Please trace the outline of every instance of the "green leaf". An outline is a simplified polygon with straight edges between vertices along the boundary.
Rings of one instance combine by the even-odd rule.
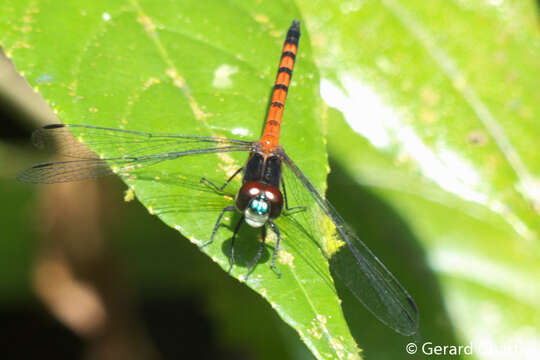
[[[536,353],[540,336],[540,251],[538,230],[540,226],[540,164],[538,157],[540,94],[538,90],[540,47],[537,6],[533,1],[383,1],[299,1],[313,40],[315,60],[321,71],[321,92],[327,103],[340,111],[348,125],[334,111],[329,118],[329,148],[335,162],[353,180],[391,206],[426,250],[427,263],[436,274],[440,289],[418,279],[423,278],[421,266],[395,255],[396,262],[409,265],[415,280],[403,282],[418,302],[421,320],[421,331],[426,341],[441,336],[444,328],[440,315],[444,310],[433,305],[433,290],[441,292],[454,329],[462,344],[494,344],[500,347],[518,346],[521,354]],[[350,202],[346,213],[355,213]],[[391,358],[402,355],[400,348]],[[383,239],[391,234],[380,231]],[[375,219],[379,227],[384,219]]]
[[[3,1],[0,5],[0,43],[17,68],[52,107],[62,122],[143,131],[204,135],[253,140],[260,136],[285,34],[293,15],[299,19],[297,10],[285,0],[261,4],[257,0],[239,3],[215,1],[72,1]],[[282,273],[280,280],[268,266],[270,249],[263,254],[262,261],[246,283],[265,298],[285,321],[292,326],[317,358],[353,358],[359,352],[346,324],[327,264],[318,247],[308,239],[302,238],[285,218],[276,221],[285,235],[277,264]],[[219,185],[246,161],[246,153],[231,153],[184,158],[144,168],[123,179],[150,212],[198,244],[208,240],[221,208],[232,204],[232,197],[214,194],[198,183],[203,175]],[[321,122],[317,70],[311,61],[310,39],[304,30],[295,72],[283,121],[281,144],[320,190],[324,190],[327,165]],[[233,215],[219,230],[216,240],[202,250],[224,269],[229,269],[230,238],[238,217]],[[240,233],[233,276],[241,279],[258,246],[257,232],[246,230]],[[121,156],[122,149],[111,150],[109,145],[92,142],[91,149],[102,156]],[[240,184],[236,180],[229,189],[232,196]]]

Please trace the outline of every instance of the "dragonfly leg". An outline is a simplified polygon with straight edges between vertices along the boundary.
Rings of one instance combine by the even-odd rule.
[[[243,170],[243,166],[234,172],[233,175],[226,180],[225,183],[220,186],[218,186],[208,179],[204,177],[201,178],[200,182],[221,193],[225,188],[232,180],[235,177]]]
[[[236,237],[242,224],[244,221],[244,216],[242,216],[235,227],[233,235],[231,241],[230,260],[230,265],[228,271],[228,273],[230,273],[235,263],[235,259],[234,248]]]
[[[291,212],[294,213],[304,211],[307,209],[306,206],[298,206],[290,208],[288,204],[287,192],[286,191],[285,182],[283,178],[281,184],[282,184],[283,194],[285,202],[285,208],[287,212]]]
[[[278,276],[278,278],[281,277],[281,272],[276,268],[275,263],[279,249],[280,241],[280,233],[278,228],[276,224],[272,221],[268,221],[268,223],[276,235],[277,236],[276,243],[274,249],[270,266],[272,270],[276,272]]]
[[[267,233],[266,228],[267,227],[263,226],[261,231],[262,233],[262,241],[256,254],[254,258],[250,264],[248,265],[246,279],[247,279],[252,271],[254,266],[257,264],[262,254],[265,244]]]
[[[213,242],[215,236],[221,223],[221,221],[225,213],[226,212],[230,211],[234,211],[236,209],[235,206],[228,206],[223,209],[220,214],[217,220],[211,235],[210,240],[206,241],[199,247],[202,248]]]

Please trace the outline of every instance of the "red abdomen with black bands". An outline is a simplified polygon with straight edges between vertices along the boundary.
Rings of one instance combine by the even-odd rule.
[[[268,153],[272,151],[275,147],[279,146],[279,135],[283,111],[287,95],[288,89],[291,79],[295,62],[300,34],[300,21],[293,21],[287,33],[287,37],[284,43],[283,49],[272,96],[271,104],[269,109],[263,134],[260,140],[263,152]]]

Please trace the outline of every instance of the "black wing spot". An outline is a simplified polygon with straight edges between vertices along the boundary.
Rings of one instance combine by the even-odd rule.
[[[67,125],[61,124],[48,124],[50,125],[46,125],[41,128],[45,129],[53,129],[65,127]]]
[[[36,169],[41,168],[48,167],[54,164],[55,163],[49,162],[45,163],[43,163],[37,164],[31,167],[31,169]]]

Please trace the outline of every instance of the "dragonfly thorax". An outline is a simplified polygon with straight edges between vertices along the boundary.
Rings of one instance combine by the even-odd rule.
[[[275,186],[267,185],[257,181],[248,181],[242,186],[237,195],[236,200],[236,206],[240,212],[244,214],[246,223],[253,227],[261,227],[270,219],[277,218],[281,213],[283,206],[283,198],[281,192]]]

